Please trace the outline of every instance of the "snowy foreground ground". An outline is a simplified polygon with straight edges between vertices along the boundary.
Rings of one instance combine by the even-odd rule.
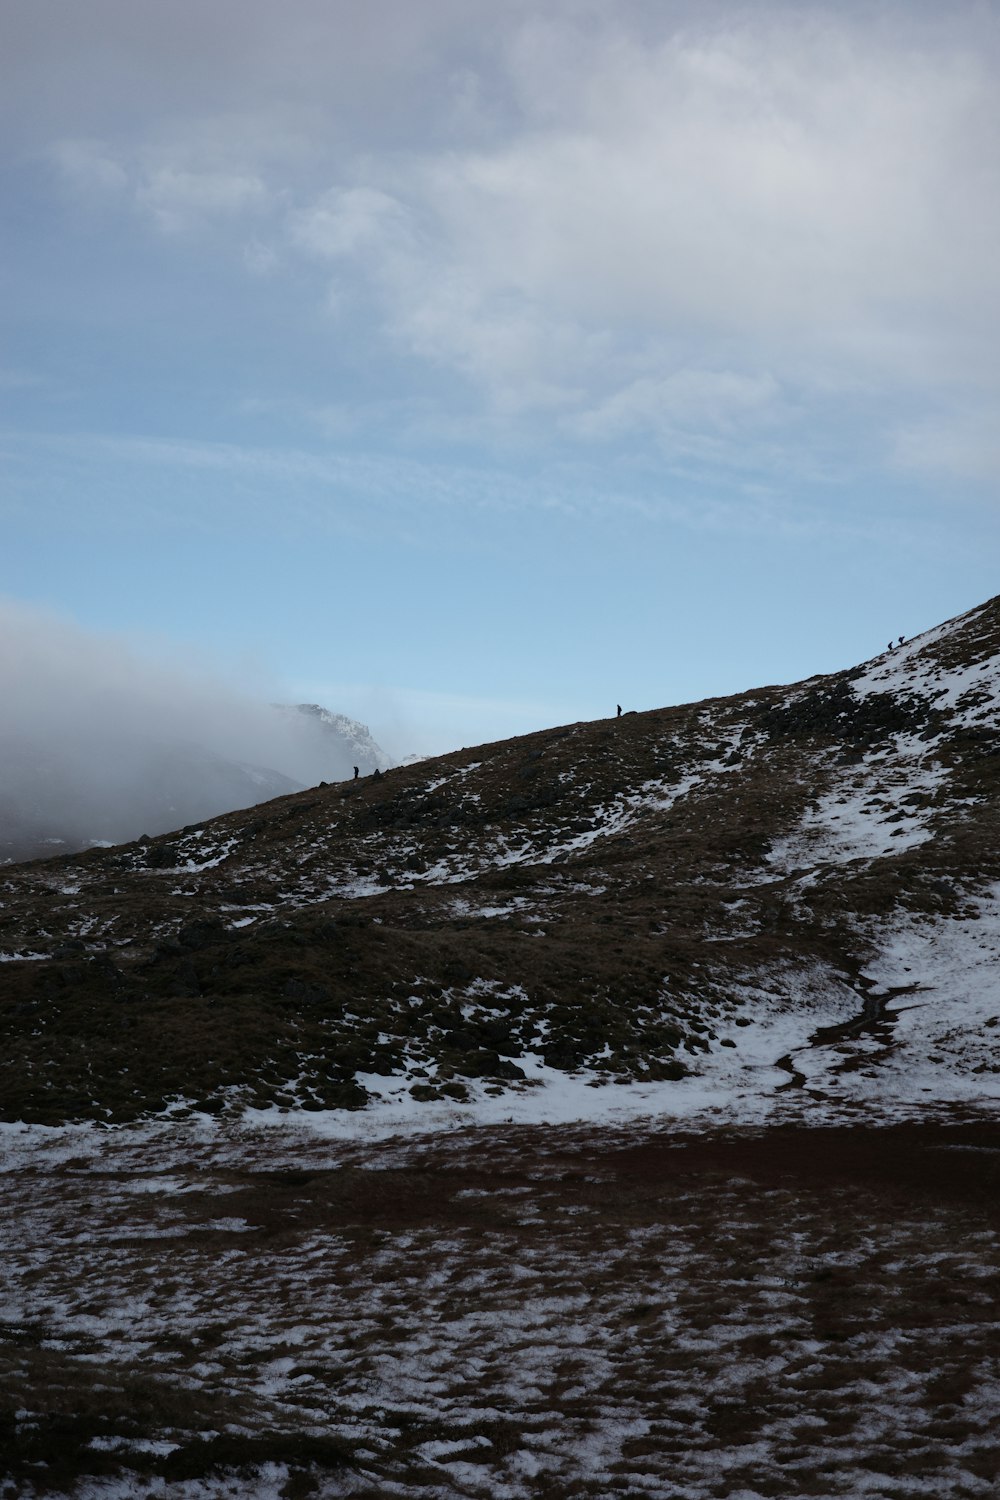
[[[759,1497],[991,1497],[1000,1486],[1000,1205],[1000,1120],[954,1107],[889,1125],[803,1125],[790,1108],[772,1109],[770,1124],[718,1125],[706,1118],[625,1126],[479,1126],[420,1136],[338,1140],[301,1126],[227,1128],[204,1122],[117,1132],[7,1130],[3,1136],[0,1333],[0,1496],[267,1498],[283,1496],[660,1497],[665,1500],[755,1500]]]
[[[611,1500],[995,1500],[1000,1493],[1000,745],[1000,600],[846,675],[514,741],[344,789],[332,786],[125,851],[6,873],[7,1115],[144,1124],[0,1125],[0,1500],[335,1500]]]

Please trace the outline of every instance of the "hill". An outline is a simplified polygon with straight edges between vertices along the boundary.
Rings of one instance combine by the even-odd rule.
[[[992,974],[1000,944],[1000,845],[998,838],[1000,599],[849,671],[722,699],[563,727],[288,796],[162,837],[6,870],[1,883],[4,1029],[2,1107],[5,1119],[122,1121],[162,1111],[353,1110],[373,1101],[395,1118],[430,1105],[478,1100],[476,1118],[557,1118],[617,1109],[773,1108],[775,1101],[832,1110],[987,1097],[1000,1092],[1000,1001]]]

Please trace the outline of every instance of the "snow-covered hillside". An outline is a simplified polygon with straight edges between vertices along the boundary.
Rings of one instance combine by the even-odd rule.
[[[341,1133],[470,1120],[598,1119],[650,1114],[833,1118],[1000,1098],[1000,1003],[995,976],[1000,947],[1000,602],[995,601],[851,671],[726,699],[553,730],[311,790],[141,843],[8,873],[0,893],[8,991],[32,1023],[12,1021],[7,1117],[127,1119],[157,1111],[233,1113],[264,1123],[304,1111],[315,1125]],[[90,1054],[85,1090],[68,1065],[54,1078],[49,1061],[62,1029],[100,1018],[113,996],[128,997],[134,1033]],[[174,1027],[196,1035],[211,1016],[213,1047],[177,1054]],[[304,715],[322,735],[348,733],[337,717],[308,706]],[[350,752],[370,768],[376,753],[358,732]]]
[[[852,671],[726,699],[554,730],[306,790],[156,838],[0,872],[0,1453],[0,1474],[17,1500],[43,1489],[58,1500],[401,1496],[575,1500],[643,1495],[987,1500],[998,1492],[996,1314],[1000,1187],[1000,599]]]

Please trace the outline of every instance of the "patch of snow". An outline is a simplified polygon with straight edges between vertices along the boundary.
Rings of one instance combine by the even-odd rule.
[[[239,837],[233,837],[220,844],[213,844],[209,846],[209,850],[200,849],[196,846],[185,862],[177,867],[177,871],[188,872],[198,872],[218,866],[230,855],[240,842]],[[199,859],[199,853],[204,857]]]
[[[979,658],[958,667],[940,661],[933,648],[970,624],[981,614],[980,610],[961,618],[958,622],[947,622],[876,658],[852,684],[855,693],[860,699],[875,693],[918,695],[932,702],[935,709],[947,713],[952,725],[969,727],[986,718],[993,719],[1000,706],[1000,657]]]
[[[928,754],[924,763],[907,763],[907,757],[927,753],[927,746],[905,735],[897,738],[898,763],[885,764],[874,756],[847,771],[812,803],[793,832],[775,842],[766,858],[770,866],[784,874],[825,863],[842,864],[854,860],[873,860],[898,853],[931,839],[932,798],[947,780],[943,765]],[[923,798],[923,805],[908,800],[914,797]]]
[[[423,788],[424,794],[430,794],[444,786],[453,786],[457,781],[466,777],[481,767],[484,762],[478,761],[456,769],[451,770],[446,774],[427,782]]]
[[[915,993],[900,996],[890,1004],[895,1017],[889,1046],[879,1051],[876,1066],[842,1076],[842,1089],[859,1097],[879,1099],[889,1108],[896,1101],[925,1098],[1000,1102],[1000,884],[971,902],[969,915],[945,918],[896,913],[890,920],[870,926],[869,933],[878,946],[878,956],[867,968],[867,974],[882,992],[915,985]]]

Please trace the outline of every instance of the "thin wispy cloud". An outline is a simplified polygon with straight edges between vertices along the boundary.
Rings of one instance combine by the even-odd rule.
[[[154,531],[226,536],[238,531],[287,536],[331,535],[390,536],[419,552],[439,545],[443,534],[475,551],[494,545],[493,525],[524,524],[531,516],[558,515],[570,524],[631,524],[743,535],[791,534],[866,538],[880,532],[879,518],[852,510],[829,510],[821,503],[825,487],[837,481],[819,465],[797,477],[816,492],[809,505],[802,494],[790,505],[784,486],[771,487],[766,476],[775,471],[795,473],[796,455],[758,440],[752,444],[714,417],[715,432],[678,433],[672,470],[649,473],[641,467],[615,472],[583,462],[526,477],[488,466],[430,463],[406,454],[324,453],[306,449],[94,435],[0,439],[12,477],[18,469],[33,478],[10,482],[10,500],[23,488],[23,509],[63,526],[119,527],[124,496],[131,496],[132,521]],[[900,433],[895,461],[900,469],[941,467],[935,441],[952,441],[945,428],[938,436]],[[92,469],[100,473],[110,464],[118,487],[106,494],[104,504],[77,515],[77,484]],[[740,491],[734,496],[723,485],[737,469]],[[44,497],[35,488],[40,473],[48,478]],[[919,541],[922,529],[905,544]]]

